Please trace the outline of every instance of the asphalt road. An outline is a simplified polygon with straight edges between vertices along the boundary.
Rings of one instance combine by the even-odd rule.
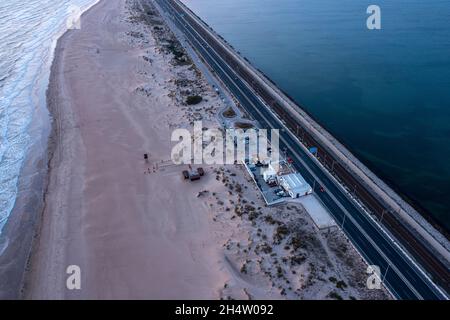
[[[315,191],[321,200],[326,205],[336,221],[369,264],[378,266],[381,272],[380,276],[386,286],[397,299],[446,299],[443,294],[407,255],[394,242],[359,206],[325,171],[318,163],[313,160],[299,141],[261,100],[249,86],[237,74],[191,25],[183,13],[177,12],[169,1],[157,0],[159,4],[171,17],[175,24],[184,34],[194,48],[239,101],[246,111],[250,113],[254,119],[258,121],[261,127],[269,129],[276,128],[280,129],[280,148],[286,147],[289,155],[294,161],[295,167],[311,185],[315,185]],[[320,185],[324,188],[325,192],[321,192]]]

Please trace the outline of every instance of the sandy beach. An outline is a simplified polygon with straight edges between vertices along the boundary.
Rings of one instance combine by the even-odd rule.
[[[170,159],[172,145],[171,132],[177,128],[191,128],[193,120],[200,120],[209,128],[219,127],[218,115],[226,106],[177,41],[154,7],[138,0],[109,0],[100,2],[82,16],[81,30],[70,30],[58,41],[48,92],[48,107],[54,119],[53,133],[49,143],[50,153],[50,174],[42,218],[27,272],[23,295],[27,299],[270,299],[387,299],[390,295],[383,289],[374,291],[366,288],[366,265],[339,229],[319,231],[301,205],[296,203],[267,208],[242,166],[203,166],[207,174],[198,182],[183,181],[181,173],[186,167],[174,165]],[[81,290],[68,290],[66,268],[72,265],[80,266],[81,273]],[[204,100],[195,106],[185,105],[186,95],[200,94]]]

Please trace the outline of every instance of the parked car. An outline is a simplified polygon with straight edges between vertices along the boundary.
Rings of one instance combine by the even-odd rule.
[[[205,173],[203,167],[202,169],[201,167],[197,169],[197,171],[200,176],[204,176]]]
[[[285,191],[282,190],[276,193],[276,195],[280,197],[282,197],[286,196],[286,195]]]
[[[268,187],[276,187],[277,185],[277,180],[270,180],[266,183],[270,186]]]
[[[190,180],[192,181],[199,180],[200,178],[200,174],[199,176],[198,172],[192,172],[190,175]]]
[[[190,176],[188,171],[186,170],[185,169],[182,173],[185,180],[188,179],[189,179]]]

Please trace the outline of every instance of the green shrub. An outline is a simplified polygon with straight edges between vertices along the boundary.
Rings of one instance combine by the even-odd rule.
[[[236,114],[234,110],[230,107],[228,108],[223,112],[223,116],[227,118],[232,118],[236,116]]]
[[[334,291],[333,291],[329,293],[328,296],[330,298],[337,300],[343,300],[343,299],[339,294]]]
[[[197,95],[193,95],[195,96],[188,96],[186,100],[186,103],[189,105],[194,105],[199,104],[203,100],[201,96]]]
[[[336,285],[337,288],[342,289],[347,288],[347,284],[343,281],[341,280],[337,282]]]

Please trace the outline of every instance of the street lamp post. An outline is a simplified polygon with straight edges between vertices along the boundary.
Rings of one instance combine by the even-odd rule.
[[[382,282],[384,282],[385,278],[390,267],[390,261],[388,265],[388,266],[385,272],[383,277]]]
[[[386,212],[385,208],[382,212],[382,213],[381,217],[380,222],[382,222],[384,215]]]

